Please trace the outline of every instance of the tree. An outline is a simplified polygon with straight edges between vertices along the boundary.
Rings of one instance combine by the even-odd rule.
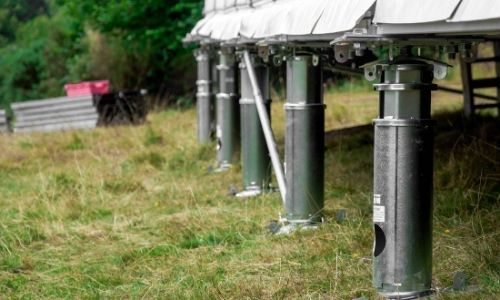
[[[111,0],[107,1],[101,0],[0,0],[0,102],[8,102],[62,95],[65,82],[98,79],[111,79],[115,88],[120,89],[148,88],[154,94],[161,86],[166,87],[170,94],[179,95],[193,88],[194,64],[190,49],[184,49],[181,40],[192,28],[201,16],[202,2],[198,0]]]
[[[116,0],[112,1],[90,0],[85,1],[73,0],[59,1],[69,14],[77,18],[86,20],[86,27],[105,35],[105,39],[113,45],[114,51],[122,51],[121,55],[125,56],[128,70],[121,70],[121,74],[125,76],[122,81],[120,88],[130,88],[147,87],[155,91],[162,85],[166,85],[176,94],[185,91],[181,79],[192,76],[192,58],[190,49],[185,49],[182,44],[182,39],[194,26],[201,17],[202,2],[198,0],[180,0],[176,1],[154,0]],[[109,65],[109,69],[112,73],[113,65]]]

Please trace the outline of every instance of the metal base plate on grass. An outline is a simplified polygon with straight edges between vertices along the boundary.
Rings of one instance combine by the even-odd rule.
[[[314,222],[309,221],[311,220],[303,220],[293,221],[293,222],[282,219],[279,221],[271,221],[268,227],[271,233],[279,235],[289,235],[295,232],[300,231],[305,231],[314,230],[318,229],[320,223]]]
[[[251,187],[247,187],[242,191],[237,193],[234,195],[238,198],[245,198],[254,197],[258,196],[262,194],[272,193],[277,191],[277,189],[273,187],[269,187],[265,189],[263,189],[257,186],[249,186]]]
[[[247,189],[240,192],[235,195],[238,198],[246,198],[260,196],[258,195],[262,194],[262,190],[259,188],[257,189]]]
[[[426,291],[414,292],[405,292],[397,293],[399,292],[387,293],[381,293],[386,299],[395,300],[409,300],[418,299],[422,300],[433,299],[433,296],[435,292],[436,291],[430,290]]]
[[[214,173],[220,173],[225,172],[231,169],[232,167],[232,165],[231,164],[223,163],[221,164],[212,171]]]

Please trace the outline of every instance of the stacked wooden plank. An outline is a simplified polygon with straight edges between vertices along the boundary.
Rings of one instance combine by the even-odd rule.
[[[74,129],[86,129],[95,128],[97,123],[98,115],[93,103],[93,96],[82,96],[80,97],[65,97],[50,99],[28,101],[12,104],[12,109],[14,113],[15,120],[13,128],[13,132],[60,131]]]
[[[5,110],[0,110],[0,133],[4,133],[8,132],[8,123],[6,114]]]

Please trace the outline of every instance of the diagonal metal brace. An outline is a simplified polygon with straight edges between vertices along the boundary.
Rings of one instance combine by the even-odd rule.
[[[283,204],[284,206],[286,202],[286,186],[284,172],[279,156],[273,132],[270,123],[269,117],[267,113],[262,95],[259,86],[258,86],[254,68],[248,50],[243,50],[243,57],[251,83],[255,99],[256,106],[268,149],[280,192]]]

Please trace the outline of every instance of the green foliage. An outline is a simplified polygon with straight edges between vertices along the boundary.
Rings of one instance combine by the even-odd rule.
[[[142,1],[134,0],[120,0],[103,2],[98,0],[81,1],[77,0],[65,0],[63,5],[69,13],[82,19],[87,19],[89,27],[104,34],[107,39],[114,41],[116,48],[123,52],[128,70],[123,70],[122,87],[134,88],[144,86],[155,89],[162,84],[166,84],[172,92],[183,91],[184,74],[192,61],[191,53],[184,48],[181,42],[186,33],[190,31],[196,22],[201,16],[201,0],[183,0],[173,1],[151,0]]]
[[[183,47],[181,40],[201,16],[202,0],[179,0],[175,1],[153,0],[142,1],[134,0],[117,0],[111,1],[89,0],[85,1],[73,0],[0,0],[0,70],[0,105],[5,106],[11,102],[62,95],[64,83],[85,80],[110,79],[115,89],[127,89],[148,88],[153,93],[157,92],[160,88],[170,94],[181,94],[192,88],[191,83],[187,84],[185,79],[193,76],[193,61],[190,50]]]
[[[8,43],[14,41],[16,29],[24,22],[26,22],[38,16],[46,13],[48,8],[47,3],[43,0],[0,0],[0,46],[3,46]]]
[[[15,41],[0,49],[0,70],[0,93],[2,97],[0,101],[4,106],[10,102],[61,95],[64,83],[73,80],[69,77],[68,66],[73,56],[79,51],[78,46],[75,42],[78,36],[79,27],[75,19],[57,12],[54,16],[41,15],[17,27]]]
[[[246,239],[242,234],[237,231],[233,230],[224,231],[222,230],[216,230],[204,235],[199,235],[194,233],[190,231],[185,234],[183,238],[179,244],[179,247],[183,249],[194,249],[200,247],[214,247],[218,245],[232,245],[234,246],[243,243]]]
[[[154,152],[150,152],[146,153],[142,153],[138,155],[137,155],[133,158],[133,162],[139,165],[143,164],[147,164],[146,163],[159,170],[162,169],[163,165],[164,165],[166,160],[164,156],[158,153]]]
[[[146,146],[150,146],[160,144],[162,143],[163,139],[161,135],[155,131],[149,126],[146,129],[145,139],[144,144]]]
[[[85,146],[84,142],[80,137],[79,135],[75,134],[74,134],[71,141],[67,146],[67,149],[72,150],[80,150],[85,148]]]

